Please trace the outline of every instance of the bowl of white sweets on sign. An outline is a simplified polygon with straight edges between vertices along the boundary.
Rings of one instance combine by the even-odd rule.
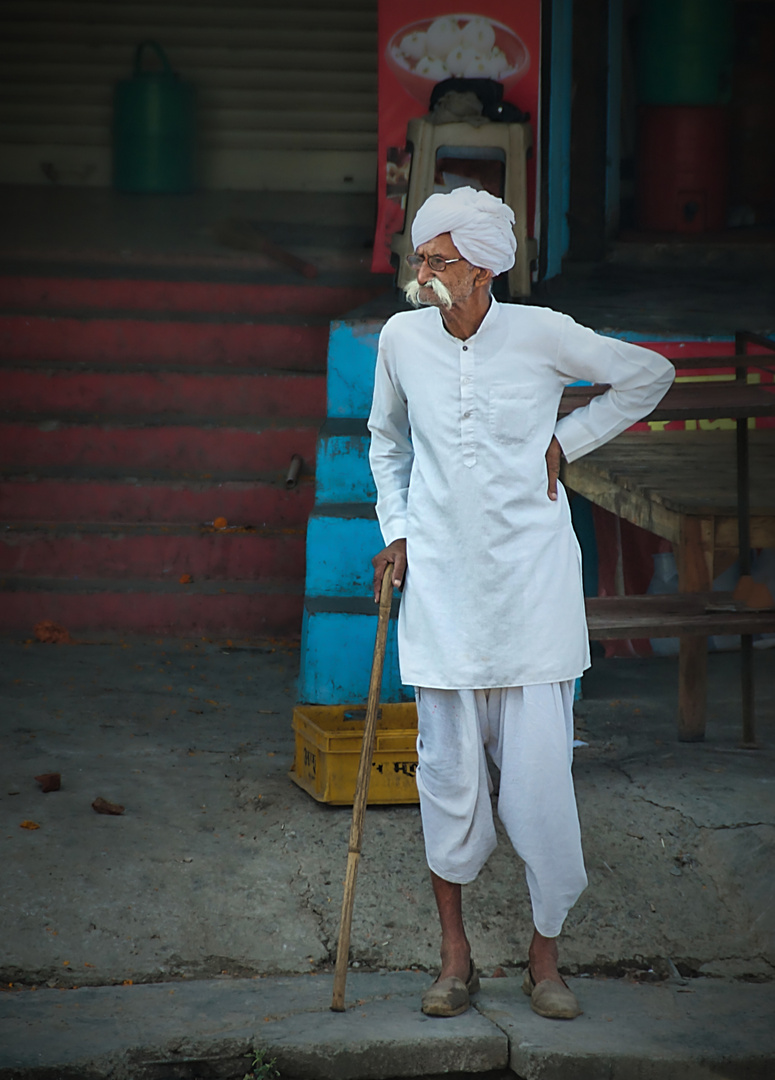
[[[524,43],[510,27],[491,19],[474,14],[450,14],[431,19],[420,20],[406,25],[393,34],[385,50],[388,65],[401,84],[417,101],[427,106],[434,85],[450,77],[467,78],[490,78],[502,83],[506,91],[526,73],[530,66],[530,55]]]

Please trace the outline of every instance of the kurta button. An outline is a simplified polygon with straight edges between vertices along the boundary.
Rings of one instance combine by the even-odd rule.
[[[468,347],[467,345],[463,345],[462,349],[464,350],[462,351],[468,351]]]
[[[468,411],[463,414],[464,419],[465,418],[469,418],[471,414],[470,413],[469,411]]]

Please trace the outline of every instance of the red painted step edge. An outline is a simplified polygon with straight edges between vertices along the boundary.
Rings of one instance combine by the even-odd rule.
[[[292,593],[266,594],[247,593],[199,594],[192,591],[177,593],[154,593],[150,590],[141,592],[46,593],[40,592],[8,592],[0,594],[0,633],[31,635],[34,626],[45,618],[68,628],[71,633],[101,631],[182,636],[220,634],[237,637],[267,634],[297,636],[301,632],[303,597]]]
[[[308,326],[297,324],[152,320],[127,318],[51,317],[24,315],[0,315],[0,356],[11,361],[48,361],[54,363],[160,363],[268,366],[279,368],[305,370],[325,370],[329,328],[326,324]]]
[[[40,424],[0,423],[0,466],[30,468],[51,466],[117,468],[205,473],[258,474],[287,468],[294,453],[309,462],[314,461],[317,429],[315,425],[286,427],[263,426],[258,429],[212,426],[169,425],[132,427],[115,425]]]
[[[170,372],[41,371],[24,369],[0,369],[0,398],[3,410],[31,414],[40,412],[52,414],[105,412],[119,414],[181,413],[196,416],[268,417],[286,415],[324,418],[326,410],[325,376],[299,373],[225,374]]]
[[[307,315],[341,316],[385,291],[384,284],[354,287],[300,284],[265,285],[213,282],[21,276],[0,275],[0,307],[31,308],[62,310],[66,308],[166,312],[206,312],[228,314],[289,314],[295,312]]]
[[[13,530],[0,534],[0,575],[54,578],[145,578],[178,581],[181,575],[188,574],[195,580],[244,581],[303,581],[305,570],[305,544],[303,530],[288,530],[285,534],[240,533],[225,531],[182,534],[148,533],[102,534],[89,531],[61,534],[38,531],[30,533]]]
[[[287,491],[281,483],[237,481],[209,482],[196,481],[88,480],[42,478],[36,481],[22,480],[0,480],[0,519],[7,522],[46,522],[205,523],[223,515],[231,524],[284,527],[305,524],[314,504],[314,486],[307,477],[296,488]]]

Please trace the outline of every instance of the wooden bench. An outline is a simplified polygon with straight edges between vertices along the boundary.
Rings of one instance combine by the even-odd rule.
[[[775,608],[756,610],[735,602],[730,592],[660,595],[597,597],[586,599],[586,613],[590,639],[599,641],[629,638],[689,637],[700,639],[713,635],[754,635],[775,632]],[[701,741],[704,737],[704,726],[688,723],[686,719],[696,716],[697,697],[706,698],[706,668],[699,670],[694,666],[691,677],[679,677],[678,737],[680,741]],[[693,696],[692,708],[681,708],[681,695]],[[701,655],[708,659],[703,640]]]
[[[775,633],[775,608],[751,609],[734,601],[731,593],[705,593],[587,598],[585,602],[589,635],[592,640],[610,640],[626,638],[651,638],[656,637],[730,635]]]
[[[775,547],[775,430],[748,431],[749,417],[775,416],[775,386],[754,381],[763,371],[772,374],[775,342],[758,334],[739,330],[735,336],[735,355],[675,360],[677,368],[712,367],[734,369],[735,381],[682,383],[672,386],[648,420],[735,420],[736,432],[703,431],[627,433],[572,464],[564,463],[560,474],[566,486],[601,507],[670,541],[676,554],[680,596],[598,598],[587,602],[591,638],[679,636],[679,739],[692,742],[704,738],[707,691],[707,635],[716,633],[741,634],[742,745],[755,745],[753,655],[752,634],[771,630],[774,613],[737,609],[718,610],[719,596],[707,597],[714,577],[739,557],[741,574],[750,574],[750,547]],[[588,402],[605,387],[569,387],[562,398],[561,415]],[[750,345],[765,351],[766,356],[747,353]],[[760,369],[751,383],[749,370]]]
[[[670,596],[618,596],[595,599],[589,613],[606,619],[589,624],[591,638],[680,637],[678,730],[681,741],[697,741],[704,737],[706,718],[707,635],[717,633],[741,634],[744,641],[770,623],[768,614],[745,610],[708,611],[711,581],[735,560],[738,550],[734,432],[718,431],[678,432],[628,432],[562,470],[565,485],[599,506],[669,541],[673,545],[679,577],[679,594]],[[750,540],[754,547],[775,547],[775,429],[751,432],[751,493]],[[743,708],[743,743],[754,745],[752,696],[753,687],[741,653]],[[713,594],[713,605],[730,598]],[[746,694],[751,705],[746,715]]]

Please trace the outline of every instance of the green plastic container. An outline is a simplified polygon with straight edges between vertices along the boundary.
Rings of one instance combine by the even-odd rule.
[[[734,0],[643,0],[639,18],[638,45],[638,85],[640,101],[645,104],[706,105],[728,104],[731,97],[734,21]]]
[[[127,192],[179,193],[191,191],[195,185],[196,145],[196,99],[193,85],[180,80],[172,70],[164,51],[156,42],[148,40],[137,45],[132,78],[119,81],[115,86],[113,124],[113,165],[114,185],[117,190]],[[155,52],[161,63],[161,70],[143,70],[144,53],[149,49]]]

